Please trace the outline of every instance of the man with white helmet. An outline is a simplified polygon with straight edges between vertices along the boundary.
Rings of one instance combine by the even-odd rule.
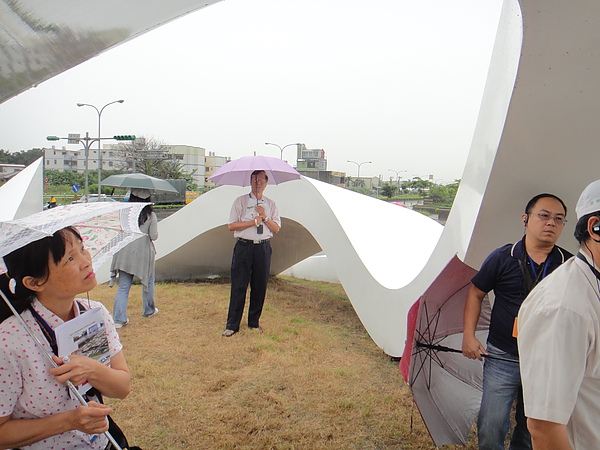
[[[518,318],[518,340],[525,411],[534,449],[589,449],[600,448],[600,428],[597,421],[600,414],[600,196],[600,180],[591,183],[582,193],[576,207],[578,221],[574,233],[580,245],[579,253],[564,264],[534,289],[521,306]]]

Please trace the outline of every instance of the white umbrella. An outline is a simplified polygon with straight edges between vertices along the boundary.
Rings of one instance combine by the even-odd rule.
[[[74,226],[82,236],[85,244],[92,254],[94,269],[98,268],[111,256],[130,242],[144,235],[139,229],[138,218],[141,211],[148,203],[128,202],[114,202],[108,203],[101,202],[97,203],[84,203],[61,206],[16,220],[0,222],[0,258],[32,242],[52,235],[57,231],[68,226]],[[3,262],[0,266],[0,274],[4,273]]]

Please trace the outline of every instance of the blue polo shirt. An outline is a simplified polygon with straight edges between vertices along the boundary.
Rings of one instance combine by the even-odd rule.
[[[540,281],[573,255],[560,247],[554,246],[544,263],[538,265],[524,253],[524,238],[515,244],[507,244],[495,250],[487,257],[478,273],[473,277],[472,282],[478,289],[487,293],[493,290],[495,295],[495,299],[492,311],[488,339],[489,343],[514,356],[518,356],[517,339],[512,336],[514,323],[522,303],[530,291],[524,270],[528,271],[531,282]]]

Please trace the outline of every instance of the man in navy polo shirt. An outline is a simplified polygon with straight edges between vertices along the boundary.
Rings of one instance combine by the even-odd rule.
[[[467,297],[464,313],[463,355],[469,358],[482,360],[482,356],[486,356],[483,374],[483,395],[477,424],[479,449],[505,449],[504,442],[510,427],[510,413],[512,405],[516,401],[516,424],[510,444],[510,449],[531,449],[531,440],[524,413],[516,334],[516,318],[522,303],[532,288],[572,255],[565,250],[555,245],[566,223],[567,208],[561,199],[551,194],[538,194],[527,203],[522,219],[525,229],[525,236],[516,244],[508,244],[493,251],[484,262],[479,272],[472,280],[472,286]],[[486,348],[475,336],[476,325],[480,315],[482,302],[486,294],[493,290],[495,295]]]

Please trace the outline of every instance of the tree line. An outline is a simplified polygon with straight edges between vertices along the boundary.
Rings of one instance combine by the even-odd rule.
[[[381,194],[389,199],[397,195],[407,195],[414,192],[421,196],[426,196],[437,204],[450,206],[453,202],[460,184],[460,180],[455,180],[455,182],[447,185],[437,185],[430,181],[416,177],[411,180],[404,181],[399,187],[394,184],[388,182],[384,183],[381,190]]]
[[[12,153],[4,149],[0,149],[0,164],[21,164],[26,166],[32,163],[38,159],[43,156],[43,149],[34,149]]]

